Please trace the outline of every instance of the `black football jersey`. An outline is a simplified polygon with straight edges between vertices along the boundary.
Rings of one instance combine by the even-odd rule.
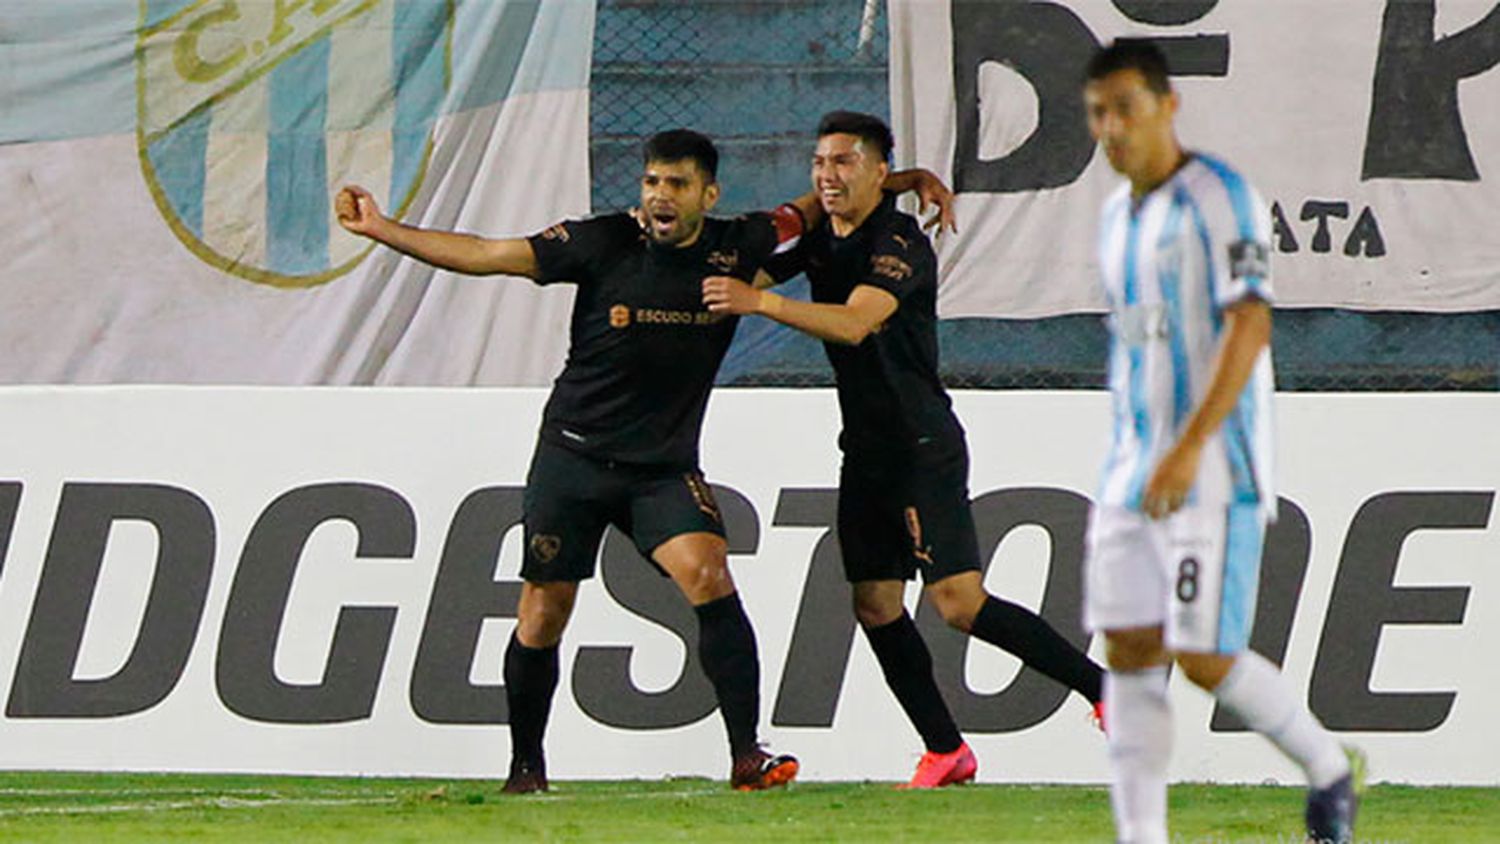
[[[936,330],[937,262],[931,245],[916,219],[895,209],[894,196],[887,193],[879,207],[848,237],[837,237],[827,219],[804,236],[797,248],[773,259],[766,269],[780,281],[806,271],[815,302],[843,304],[858,285],[873,285],[895,296],[899,306],[886,322],[856,346],[825,342],[824,347],[835,374],[843,426],[839,444],[847,452],[877,458],[904,459],[929,455],[940,457],[964,447],[962,430],[938,374],[938,346]]]
[[[715,375],[732,339],[738,318],[709,312],[702,302],[701,281],[709,275],[730,275],[749,282],[783,239],[771,214],[753,214],[731,219],[706,218],[702,233],[690,247],[659,246],[644,233],[632,216],[623,213],[558,224],[530,238],[540,268],[539,283],[570,282],[578,286],[571,319],[569,352],[565,366],[555,383],[544,413],[541,437],[564,447],[599,458],[623,462],[696,466],[702,421]]]

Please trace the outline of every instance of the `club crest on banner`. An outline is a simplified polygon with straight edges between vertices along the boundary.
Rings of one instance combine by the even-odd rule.
[[[306,287],[326,283],[351,270],[369,251],[369,242],[341,231],[332,215],[332,195],[341,184],[358,183],[372,191],[388,214],[402,215],[422,184],[430,157],[433,124],[450,86],[454,0],[141,0],[142,17],[136,44],[138,149],[142,170],[159,211],[181,242],[201,260],[235,277],[278,287]]]

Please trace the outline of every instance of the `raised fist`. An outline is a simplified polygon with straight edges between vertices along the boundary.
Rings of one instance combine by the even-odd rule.
[[[377,203],[369,192],[358,186],[346,186],[335,196],[334,209],[338,221],[343,228],[355,234],[370,235],[374,227],[384,220]]]

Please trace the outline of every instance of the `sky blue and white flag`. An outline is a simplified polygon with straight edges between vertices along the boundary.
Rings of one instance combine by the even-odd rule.
[[[389,212],[411,223],[499,236],[527,234],[589,210],[588,92],[595,4],[583,0],[4,0],[0,12],[0,317],[0,383],[526,384],[546,384],[564,352],[570,295],[509,278],[477,279],[438,272],[343,232],[333,218],[332,197],[342,184],[363,184]]]

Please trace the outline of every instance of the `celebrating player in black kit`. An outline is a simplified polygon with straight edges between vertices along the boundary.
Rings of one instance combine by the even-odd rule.
[[[761,314],[822,339],[835,373],[843,426],[839,441],[843,454],[837,524],[846,575],[852,584],[855,612],[892,690],[928,749],[907,788],[932,788],[973,779],[978,762],[961,736],[933,679],[930,653],[903,605],[904,583],[921,570],[928,595],[949,625],[1017,655],[1028,665],[1082,693],[1100,714],[1102,671],[1031,610],[989,595],[983,586],[978,544],[968,497],[968,455],[964,433],[937,374],[936,255],[917,221],[894,208],[894,197],[882,191],[892,145],[891,131],[877,117],[837,111],[822,119],[812,172],[815,190],[828,219],[809,230],[795,249],[770,261],[769,274],[781,281],[805,270],[811,283],[813,302],[788,299],[724,275],[704,280],[703,299],[714,313]]]
[[[591,577],[604,528],[612,523],[632,538],[641,553],[674,581],[697,612],[700,637],[698,656],[716,694],[730,742],[732,787],[748,791],[783,785],[798,773],[795,757],[769,754],[758,745],[759,667],[755,638],[730,575],[721,514],[698,466],[699,437],[712,380],[733,336],[736,319],[704,310],[699,289],[703,278],[715,274],[749,280],[779,248],[789,247],[821,212],[811,193],[768,214],[753,214],[729,220],[705,217],[718,199],[717,151],[707,137],[682,129],[655,134],[645,145],[639,211],[561,223],[529,238],[496,239],[413,228],[382,216],[370,194],[352,186],[340,192],[335,207],[342,226],[433,265],[458,272],[526,276],[540,283],[577,283],[567,362],[548,400],[524,495],[525,559],[518,622],[505,654],[504,672],[513,755],[505,792],[523,793],[547,789],[542,739],[558,679],[558,644],[571,613],[580,581]],[[895,174],[889,187],[918,189],[947,212],[948,191],[929,173]]]

